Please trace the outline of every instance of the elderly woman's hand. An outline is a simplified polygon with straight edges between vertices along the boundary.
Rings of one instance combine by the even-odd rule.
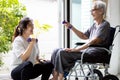
[[[66,48],[65,51],[70,52],[80,52],[80,50],[78,49],[72,48],[74,49],[68,48]]]
[[[65,28],[66,26],[68,30],[69,29],[73,27],[72,24],[71,24],[68,22],[64,21],[63,23],[65,26]]]

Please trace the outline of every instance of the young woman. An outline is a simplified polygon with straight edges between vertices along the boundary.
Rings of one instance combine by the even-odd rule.
[[[63,80],[64,73],[69,72],[70,70],[74,65],[76,60],[80,59],[81,57],[82,52],[86,49],[88,48],[89,49],[87,53],[84,55],[84,59],[89,61],[93,61],[97,59],[99,62],[99,60],[103,60],[107,54],[103,53],[106,51],[96,48],[89,48],[89,45],[99,45],[104,46],[108,45],[109,41],[109,35],[108,35],[110,31],[110,25],[108,21],[104,20],[104,15],[106,11],[106,6],[104,2],[102,1],[95,1],[92,7],[91,12],[92,17],[93,15],[94,22],[92,26],[84,33],[78,30],[72,25],[68,22],[67,21],[64,25],[68,28],[72,30],[79,38],[86,40],[88,39],[88,42],[78,48],[74,49],[69,48],[65,49],[58,49],[54,51],[52,56],[51,60],[54,65],[53,79],[51,80]]]
[[[12,69],[11,76],[13,79],[14,80],[26,80],[33,79],[39,76],[40,75],[42,75],[41,80],[48,80],[53,68],[53,66],[51,62],[43,60],[41,61],[39,58],[39,51],[37,43],[37,39],[33,38],[30,40],[28,40],[29,36],[33,34],[34,25],[33,24],[32,20],[28,17],[24,17],[19,23],[15,30],[15,32],[13,37],[12,50],[13,58]]]

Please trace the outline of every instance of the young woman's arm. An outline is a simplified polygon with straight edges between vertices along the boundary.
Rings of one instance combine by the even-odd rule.
[[[21,55],[20,58],[21,56],[22,61],[26,61],[29,57],[31,54],[31,52],[35,43],[36,43],[36,39],[32,39],[27,48]]]

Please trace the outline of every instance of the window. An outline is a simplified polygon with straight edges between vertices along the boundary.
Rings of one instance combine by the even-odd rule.
[[[44,24],[48,24],[52,26],[52,28],[51,28],[47,31],[41,32],[41,33],[37,35],[39,48],[40,50],[40,55],[42,58],[49,59],[51,58],[51,54],[54,49],[58,48],[63,46],[62,37],[62,29],[61,24],[62,26],[61,22],[63,21],[61,21],[63,13],[62,15],[62,1],[60,0],[21,0],[23,4],[24,3],[26,5],[27,11],[27,16],[31,17],[33,19],[38,21],[40,25]]]
[[[91,2],[93,1],[89,0],[72,0],[71,5],[71,10],[70,8],[71,12],[71,23],[78,29],[83,32],[88,29],[91,25],[92,20],[90,11],[91,7]],[[86,42],[84,41],[79,38],[72,32],[71,32],[70,36],[71,34],[71,43],[70,47],[74,47],[76,45],[73,45],[77,42]]]
[[[63,34],[64,34],[64,29],[63,29],[64,28],[63,25],[61,24],[63,20],[63,3],[62,0],[19,0],[20,2],[23,3],[26,7],[27,8],[27,16],[31,17],[32,19],[37,20],[39,21],[40,25],[42,25],[42,24],[48,24],[52,26],[52,28],[49,29],[48,31],[42,32],[41,33],[37,35],[37,37],[39,41],[38,41],[39,49],[40,49],[40,58],[42,57],[42,58],[44,58],[44,59],[50,59],[51,58],[51,54],[55,48],[63,47],[64,45],[63,43],[64,41],[63,40],[64,37],[63,37]],[[11,64],[8,64],[8,63],[11,63],[11,61],[10,60],[12,60],[12,54],[11,54],[11,51],[8,54],[4,54],[2,55],[3,61],[4,62],[4,65],[0,68],[1,71],[0,71],[0,75],[2,73],[3,76],[2,77],[0,76],[0,80],[3,80],[3,79],[1,79],[3,77],[3,78],[8,79],[6,77],[3,77],[4,76],[3,74],[6,74],[7,73],[8,76],[8,73],[9,73],[11,67]],[[0,56],[1,56],[1,55]]]

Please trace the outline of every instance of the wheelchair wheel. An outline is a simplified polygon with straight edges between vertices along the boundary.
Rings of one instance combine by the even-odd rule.
[[[75,80],[78,80],[78,78],[75,78]]]
[[[64,78],[64,80],[67,80],[67,78]]]
[[[103,74],[101,73],[102,72],[96,69],[94,69],[93,72],[94,72],[95,80],[102,80],[103,78]],[[91,80],[91,77],[88,76],[92,76],[90,71],[89,73],[88,71],[87,76],[89,77],[85,77],[85,79],[83,80]]]
[[[102,80],[120,80],[114,75],[107,75],[105,76],[104,76]]]

